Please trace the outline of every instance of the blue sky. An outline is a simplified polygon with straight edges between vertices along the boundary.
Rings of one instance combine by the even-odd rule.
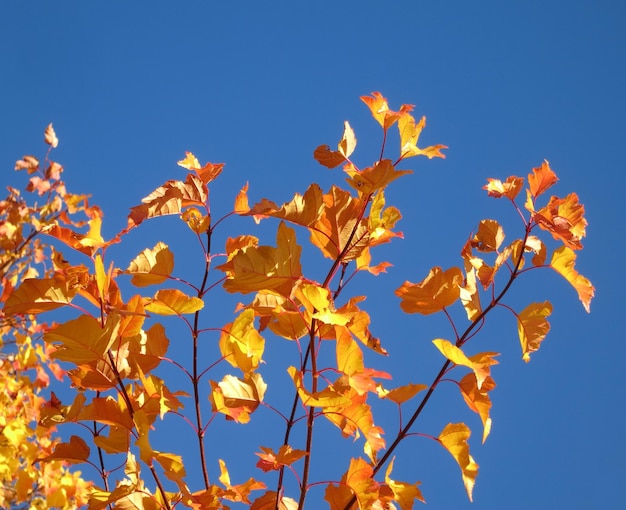
[[[386,276],[359,278],[351,292],[367,294],[374,330],[411,381],[429,383],[440,367],[431,339],[451,334],[442,320],[402,315],[393,292],[405,279],[420,281],[433,265],[459,265],[459,250],[481,218],[511,218],[505,204],[488,198],[481,188],[488,177],[524,176],[546,158],[561,179],[554,194],[578,193],[587,210],[588,234],[576,268],[596,285],[596,297],[587,316],[572,289],[551,272],[519,285],[511,300],[517,305],[549,299],[554,303],[551,334],[529,364],[522,363],[514,320],[504,314],[476,340],[475,349],[501,351],[500,365],[496,367],[492,435],[480,445],[480,424],[453,390],[443,388],[415,430],[436,435],[447,422],[466,420],[474,430],[470,451],[480,466],[472,507],[482,509],[616,508],[624,501],[625,408],[623,308],[624,218],[624,162],[619,154],[626,135],[626,7],[617,1],[434,2],[412,1],[278,2],[67,2],[3,2],[0,6],[0,184],[21,185],[24,176],[13,173],[14,160],[42,149],[41,133],[52,121],[61,142],[53,157],[65,166],[65,180],[71,191],[89,193],[105,212],[105,234],[111,235],[123,228],[128,209],[166,180],[184,178],[185,171],[175,165],[190,150],[202,161],[226,162],[225,171],[211,190],[212,210],[227,210],[240,187],[248,181],[253,202],[265,196],[281,204],[316,181],[324,188],[344,182],[340,171],[321,168],[311,156],[319,144],[335,145],[341,135],[344,120],[349,120],[360,140],[355,159],[366,166],[376,157],[381,132],[358,97],[379,90],[395,107],[408,102],[429,119],[423,143],[448,145],[446,160],[412,159],[402,166],[416,172],[389,190],[387,201],[402,210],[405,239],[381,250],[379,256],[395,264]],[[412,439],[396,461],[398,479],[419,480],[430,509],[470,509],[456,464],[443,449],[425,439]],[[132,234],[125,247],[112,252],[119,267],[162,238],[176,245],[175,222],[163,221]],[[222,453],[236,482],[247,479],[254,456],[229,444]],[[271,426],[254,432],[238,428],[243,443],[270,445]],[[236,221],[232,228],[257,232],[251,222]],[[257,230],[270,243],[272,223]],[[224,323],[232,320],[232,306],[224,309]],[[336,432],[320,426],[330,438]]]

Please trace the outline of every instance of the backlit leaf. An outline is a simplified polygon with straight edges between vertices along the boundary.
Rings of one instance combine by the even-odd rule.
[[[194,313],[203,308],[204,304],[203,300],[197,297],[188,296],[178,289],[163,289],[158,291],[152,299],[149,299],[145,306],[146,311],[162,315],[172,315],[189,314]]]
[[[513,201],[524,186],[524,179],[516,176],[509,176],[504,183],[500,179],[487,178],[488,184],[482,187],[488,192],[488,196],[496,198],[506,197]]]
[[[545,160],[540,167],[534,168],[528,176],[528,180],[531,194],[536,198],[548,189],[558,181],[556,174],[551,169],[547,160]]]
[[[478,471],[478,466],[470,454],[467,441],[471,434],[470,429],[463,423],[450,423],[443,429],[438,438],[441,444],[447,449],[457,462],[461,468],[463,481],[470,501],[472,501],[472,493]]]
[[[482,442],[484,443],[491,430],[492,422],[490,416],[490,412],[492,405],[488,392],[495,388],[495,383],[491,377],[486,377],[479,389],[475,373],[471,372],[463,377],[459,383],[459,388],[464,399],[469,408],[479,414],[483,425],[483,433]]]
[[[338,145],[338,150],[345,159],[348,159],[353,152],[356,147],[357,141],[353,130],[347,120],[344,123],[344,130],[342,138]]]
[[[582,249],[581,239],[586,235],[586,228],[587,222],[584,216],[584,206],[578,202],[578,197],[575,193],[571,193],[563,199],[556,197],[551,197],[548,205],[533,214],[533,220],[543,229],[549,232],[556,239],[561,241],[568,247],[574,250]]]
[[[361,171],[357,169],[352,165],[346,165],[344,171],[349,175],[348,184],[362,195],[366,196],[385,188],[392,182],[403,175],[412,174],[411,170],[396,170],[391,161],[386,159],[376,162],[373,166],[368,167]]]
[[[494,252],[499,249],[504,239],[504,231],[498,222],[494,220],[481,220],[479,224],[478,229],[471,242],[473,247],[482,252]]]
[[[351,400],[330,387],[326,387],[324,390],[313,393],[308,391],[304,386],[301,372],[297,371],[295,367],[289,367],[288,372],[292,379],[302,402],[305,406],[320,407],[333,407],[349,405]]]
[[[51,145],[55,149],[58,145],[59,141],[53,128],[53,126],[51,122],[46,128],[44,134],[44,140],[46,144]]]
[[[385,475],[385,481],[388,487],[393,491],[394,497],[394,501],[398,502],[402,510],[412,510],[414,500],[416,499],[425,504],[425,501],[418,486],[420,482],[413,484],[395,481],[391,478],[391,474],[395,458],[393,458],[388,465]]]
[[[474,371],[477,380],[478,388],[481,389],[483,383],[490,374],[490,366],[494,365],[499,363],[493,358],[499,354],[492,352],[483,352],[469,357],[457,346],[444,339],[435,339],[433,342],[443,355],[454,364],[467,367]]]
[[[374,92],[369,96],[361,96],[361,100],[368,106],[375,120],[386,130],[396,122],[401,115],[397,112],[391,111],[388,106],[387,100],[378,92]]]
[[[549,322],[545,319],[552,313],[552,306],[550,302],[546,301],[543,303],[533,303],[527,306],[518,316],[518,330],[524,361],[529,362],[531,353],[538,350],[541,343],[549,331],[550,327]]]
[[[84,440],[78,436],[72,435],[68,443],[61,443],[57,444],[52,454],[46,457],[38,459],[39,461],[46,462],[57,460],[61,460],[72,464],[84,462],[88,460],[90,452],[90,448]]]
[[[406,110],[400,112],[401,114],[398,120],[398,127],[400,135],[400,141],[401,147],[400,152],[402,158],[406,158],[421,155],[425,156],[432,160],[433,157],[446,158],[441,150],[449,147],[440,144],[423,148],[419,148],[417,144],[421,133],[426,124],[426,118],[424,115],[416,125],[415,118]]]
[[[428,386],[423,384],[416,384],[410,383],[405,385],[386,391],[381,396],[381,397],[392,401],[398,404],[401,404],[409,400],[422,391],[428,389]]]
[[[418,283],[412,283],[406,280],[403,285],[395,291],[396,295],[401,298],[401,308],[407,313],[418,313],[426,315],[438,312],[451,305],[459,298],[460,292],[460,286],[463,282],[463,276],[461,271],[457,266],[444,271],[439,267],[434,267],[430,271],[428,276],[422,281]]]
[[[553,253],[550,266],[568,281],[574,288],[577,292],[580,300],[588,314],[590,311],[590,303],[595,293],[595,288],[588,279],[578,273],[575,268],[576,253],[569,248],[565,246],[559,248]]]
[[[142,287],[150,285],[164,283],[173,270],[174,266],[174,256],[165,243],[159,242],[151,249],[146,249],[136,257],[133,260],[126,271],[127,274],[132,274],[131,283],[138,287]]]
[[[76,291],[68,289],[66,282],[63,278],[44,278],[40,279],[27,279],[8,296],[3,311],[5,315],[26,314],[36,314],[52,310],[66,305],[70,303]]]
[[[244,311],[234,320],[236,321],[223,327],[219,342],[220,350],[225,359],[233,366],[240,369],[244,373],[253,371],[259,366],[264,349],[265,341],[255,328],[254,323],[255,318],[253,310],[249,309]]]

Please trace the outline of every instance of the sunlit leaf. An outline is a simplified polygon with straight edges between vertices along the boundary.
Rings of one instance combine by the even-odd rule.
[[[235,320],[234,322],[223,327],[219,343],[221,353],[224,358],[233,366],[240,369],[245,373],[254,371],[258,366],[261,361],[265,343],[263,337],[259,334],[254,325],[254,311],[250,309],[243,311]]]
[[[470,454],[467,442],[471,434],[470,429],[463,423],[449,423],[443,430],[438,437],[441,444],[447,449],[457,462],[461,468],[463,481],[470,501],[472,501],[472,493],[478,471],[478,466]]]
[[[440,151],[449,147],[440,144],[423,148],[419,148],[417,145],[421,133],[426,124],[426,118],[424,115],[416,125],[414,117],[405,109],[401,114],[398,120],[398,127],[400,135],[400,143],[401,147],[400,151],[402,158],[406,158],[421,155],[425,156],[432,160],[433,157],[444,158],[446,156]]]
[[[418,283],[412,283],[406,280],[403,285],[395,291],[396,295],[401,298],[401,308],[407,313],[418,313],[426,315],[438,312],[451,305],[459,298],[460,292],[460,286],[463,282],[463,276],[461,271],[457,266],[444,271],[439,267],[434,267],[430,271],[428,276],[422,281]]]
[[[504,183],[500,179],[487,178],[488,184],[482,187],[488,192],[488,196],[496,198],[506,197],[513,201],[524,186],[524,179],[516,176],[509,176]]]
[[[586,235],[586,230],[587,222],[584,216],[584,206],[578,202],[578,197],[575,193],[571,193],[563,199],[556,197],[551,197],[548,205],[533,214],[533,220],[543,229],[549,232],[556,239],[561,241],[568,247],[574,250],[578,250],[582,249],[581,239]]]
[[[543,303],[533,303],[527,306],[518,316],[518,330],[524,361],[530,362],[530,354],[538,350],[542,342],[549,331],[550,325],[546,318],[552,313],[552,306],[550,302],[546,301]]]
[[[58,145],[59,141],[53,128],[53,126],[51,122],[46,128],[44,134],[44,140],[46,144],[51,145],[55,149]]]
[[[494,252],[499,249],[504,239],[504,231],[498,222],[494,220],[481,220],[479,224],[478,229],[472,240],[472,247],[476,248],[478,251],[487,252]]]
[[[488,392],[495,388],[495,383],[491,377],[486,377],[479,389],[476,377],[475,372],[470,372],[463,377],[459,383],[459,388],[464,399],[469,408],[479,414],[483,425],[483,433],[482,442],[484,443],[491,430],[492,422],[490,416],[490,412],[492,405]]]
[[[422,391],[428,389],[428,386],[423,384],[418,384],[411,383],[389,390],[385,391],[381,396],[381,397],[392,401],[398,404],[401,404],[409,400]]]
[[[174,256],[165,243],[159,242],[151,249],[146,249],[131,261],[126,273],[133,275],[131,282],[134,286],[141,287],[162,283],[167,280],[174,267]]]
[[[197,297],[188,296],[178,289],[163,289],[158,291],[152,299],[149,299],[145,306],[146,311],[162,315],[170,315],[189,314],[194,313],[203,308],[204,304],[203,300]]]
[[[392,182],[403,175],[412,174],[411,170],[396,170],[391,161],[386,159],[376,162],[373,166],[360,170],[356,169],[353,165],[346,165],[344,171],[349,175],[348,184],[362,195],[366,196],[385,188]]]
[[[401,115],[399,113],[390,110],[386,99],[378,92],[374,92],[369,96],[361,96],[361,100],[368,106],[375,120],[386,130],[390,128],[398,119]]]
[[[554,252],[550,263],[551,267],[566,279],[574,288],[577,292],[580,300],[588,314],[590,311],[590,303],[595,293],[595,288],[588,279],[578,273],[575,268],[576,253],[569,248],[564,246],[558,249]]]
[[[356,147],[357,141],[353,130],[347,120],[344,123],[344,130],[342,138],[338,145],[338,150],[345,159],[348,159],[354,151]]]
[[[65,280],[61,278],[43,278],[41,279],[27,279],[11,293],[6,301],[3,311],[5,315],[24,314],[36,314],[52,310],[66,305],[70,303],[75,294],[75,290],[69,290]]]
[[[423,503],[426,503],[418,486],[420,482],[412,484],[409,483],[396,481],[391,478],[391,474],[395,458],[393,458],[388,465],[385,475],[385,481],[388,487],[393,491],[394,497],[394,501],[398,502],[402,510],[411,510],[414,508],[413,503],[415,499]]]
[[[351,400],[330,387],[326,387],[324,390],[316,392],[309,392],[304,386],[301,372],[297,371],[295,367],[289,367],[288,372],[292,379],[304,406],[321,407],[333,407],[349,405]]]
[[[484,352],[469,357],[457,346],[444,339],[435,339],[433,342],[443,355],[454,364],[467,367],[474,371],[477,380],[478,388],[481,389],[483,383],[490,374],[490,367],[499,363],[494,359],[499,353],[491,352]]]
[[[544,160],[541,166],[533,169],[532,172],[528,176],[528,180],[531,193],[535,198],[543,193],[558,181],[556,174],[551,169],[547,160]]]
[[[61,460],[72,464],[84,462],[88,460],[90,452],[90,448],[84,440],[78,436],[72,435],[68,443],[61,443],[57,444],[52,455],[38,459],[39,461],[46,462],[54,460]]]

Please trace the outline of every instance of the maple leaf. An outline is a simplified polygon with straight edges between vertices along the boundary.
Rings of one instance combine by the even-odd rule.
[[[449,423],[442,431],[438,437],[439,442],[447,449],[457,462],[461,468],[463,481],[470,501],[472,501],[472,493],[479,467],[469,453],[469,449],[467,441],[471,434],[470,429],[463,423]]]
[[[167,280],[174,267],[174,256],[167,245],[163,242],[159,242],[151,249],[146,249],[134,258],[125,272],[125,274],[132,274],[131,283],[138,287],[142,287],[162,283]]]
[[[482,442],[484,443],[491,430],[492,422],[490,415],[490,411],[492,404],[488,392],[495,388],[496,384],[490,376],[486,377],[479,388],[475,372],[470,372],[463,377],[459,383],[459,388],[466,403],[470,409],[479,414],[483,425],[483,433]]]
[[[44,134],[44,139],[45,143],[49,145],[53,148],[57,148],[59,141],[53,128],[53,126],[51,122],[46,128]]]
[[[372,92],[371,96],[361,96],[360,98],[369,108],[374,118],[381,126],[385,130],[389,129],[400,117],[400,114],[389,109],[387,101],[379,92]]]
[[[267,472],[280,469],[281,466],[288,466],[299,460],[301,458],[307,455],[305,451],[296,449],[292,449],[290,445],[282,445],[276,455],[272,449],[261,446],[262,453],[256,453],[260,458],[256,465],[265,472]]]
[[[407,313],[418,313],[426,315],[438,312],[451,305],[460,297],[460,286],[463,281],[463,276],[461,270],[455,266],[443,272],[440,267],[435,267],[430,270],[429,274],[422,282],[416,283],[405,281],[403,285],[395,291],[396,295],[401,298],[401,308]]]
[[[83,439],[76,435],[72,435],[68,443],[61,443],[57,444],[52,455],[37,459],[35,461],[48,462],[55,460],[62,460],[71,463],[81,463],[88,460],[90,452],[90,448]]]
[[[488,192],[488,196],[498,198],[505,197],[514,200],[524,186],[524,179],[516,176],[511,176],[506,179],[504,183],[500,179],[487,178],[488,184],[482,187]]]
[[[544,160],[541,166],[532,169],[532,173],[528,174],[528,179],[530,192],[535,198],[543,193],[558,181],[556,174],[551,169],[547,160]]]
[[[518,316],[518,332],[523,354],[523,359],[526,363],[530,361],[530,354],[538,350],[541,343],[549,331],[550,327],[549,322],[545,319],[552,313],[552,304],[547,301],[543,303],[533,303],[527,306]]]
[[[264,396],[267,386],[259,374],[248,374],[242,379],[230,375],[226,375],[219,384],[211,380],[211,385],[213,390],[210,399],[212,404],[213,410],[224,414],[229,418],[241,423],[247,423],[250,418],[250,413],[257,409]]]
[[[368,196],[375,192],[385,188],[392,182],[403,175],[412,174],[411,170],[396,170],[392,162],[386,158],[377,162],[372,166],[366,168],[362,171],[350,164],[345,166],[344,171],[350,176],[347,180],[348,184],[363,196]]]

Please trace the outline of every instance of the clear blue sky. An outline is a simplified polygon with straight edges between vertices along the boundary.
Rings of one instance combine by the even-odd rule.
[[[265,197],[280,203],[315,180],[324,188],[344,178],[315,164],[311,153],[318,144],[336,144],[345,119],[350,121],[360,141],[356,160],[369,164],[379,144],[379,130],[358,96],[380,90],[394,107],[410,102],[429,119],[423,141],[448,145],[446,160],[409,159],[415,174],[390,190],[387,201],[402,210],[405,239],[380,252],[395,265],[386,276],[361,278],[352,291],[367,294],[375,332],[414,382],[431,382],[440,361],[430,340],[451,335],[443,321],[402,315],[393,292],[404,280],[421,281],[431,266],[461,264],[458,252],[480,219],[507,216],[505,204],[487,198],[481,189],[487,177],[523,175],[546,158],[562,180],[553,191],[561,196],[575,190],[586,207],[589,227],[576,267],[596,285],[596,297],[587,316],[572,289],[551,272],[516,291],[513,303],[553,300],[552,331],[529,365],[521,361],[515,323],[506,315],[477,339],[475,349],[503,352],[495,376],[493,431],[484,446],[480,444],[480,422],[467,411],[454,388],[443,389],[415,430],[436,435],[448,421],[467,420],[473,430],[471,453],[480,465],[472,508],[490,510],[619,508],[626,496],[624,344],[624,157],[626,105],[626,7],[620,1],[404,1],[276,2],[1,2],[0,7],[0,183],[18,185],[25,176],[13,174],[14,160],[40,149],[43,128],[52,121],[62,143],[53,156],[64,165],[68,189],[90,194],[106,213],[105,235],[122,229],[128,209],[164,181],[186,175],[176,164],[189,149],[202,161],[226,162],[226,170],[212,189],[212,208],[227,210],[236,191],[248,180],[252,201]],[[419,480],[430,509],[470,509],[456,464],[445,451],[424,439],[413,439],[396,461],[398,479]],[[127,248],[114,251],[117,265],[124,266],[138,251],[172,235],[163,221],[134,234]],[[252,454],[231,449],[222,453],[236,482],[256,473],[237,470],[255,462]],[[241,427],[236,430],[254,444],[273,446],[262,434]],[[232,320],[231,306],[221,324]],[[237,223],[237,228],[254,228],[251,224]]]

